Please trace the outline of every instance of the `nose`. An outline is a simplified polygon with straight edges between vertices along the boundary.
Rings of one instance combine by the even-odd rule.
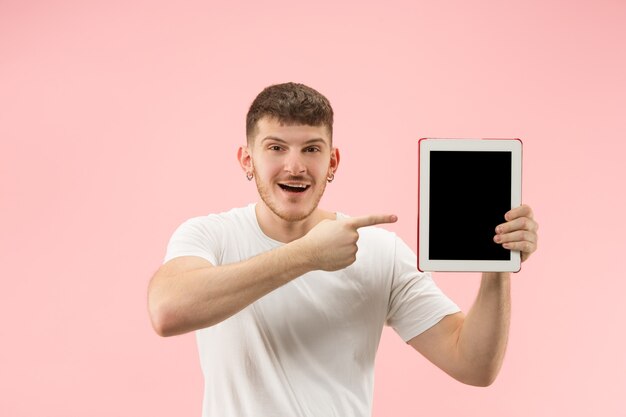
[[[300,152],[290,152],[285,161],[285,168],[284,166],[285,171],[292,175],[298,175],[302,174],[306,172],[306,168],[299,153]]]

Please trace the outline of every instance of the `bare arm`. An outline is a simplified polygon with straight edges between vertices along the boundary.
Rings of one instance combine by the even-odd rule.
[[[159,269],[151,280],[148,290],[148,308],[154,330],[161,336],[172,336],[211,326],[226,319],[275,289],[312,270],[336,270],[344,268],[353,263],[356,258],[358,234],[357,228],[397,220],[389,216],[369,216],[344,220],[325,220],[319,223],[303,237],[278,248],[238,263],[216,266],[199,257],[181,257],[170,260]]]
[[[511,282],[510,273],[494,273],[483,273],[477,299],[467,315],[460,313],[447,316],[430,329],[407,342],[437,366],[456,379],[467,384],[481,386],[490,385],[495,379],[502,365],[508,339],[511,304],[510,288]],[[507,222],[497,227],[494,241],[509,249],[521,251],[522,262],[526,260],[537,249],[537,235],[538,225],[534,220],[530,206],[523,205],[506,213],[505,218]]]
[[[489,386],[495,379],[502,364],[507,343],[510,318],[510,273],[483,273],[480,289],[476,301],[466,316],[460,312],[446,317],[430,329],[407,342],[437,366],[456,379],[467,384],[479,386]]]
[[[264,295],[311,270],[312,265],[302,251],[300,242],[294,242],[238,263],[220,266],[215,266],[200,257],[181,257],[170,260],[160,268],[151,280],[148,291],[148,303],[151,320],[156,332],[162,336],[171,336],[214,325],[236,313]]]

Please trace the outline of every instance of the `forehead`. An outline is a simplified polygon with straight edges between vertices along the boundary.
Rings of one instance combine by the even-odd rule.
[[[276,119],[264,117],[257,122],[256,132],[254,136],[254,142],[259,143],[269,138],[279,139],[290,144],[303,144],[309,141],[320,139],[329,146],[331,146],[331,139],[327,126],[315,126],[295,124],[287,124]]]

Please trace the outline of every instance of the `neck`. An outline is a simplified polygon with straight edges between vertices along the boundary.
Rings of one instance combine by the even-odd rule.
[[[256,204],[255,212],[258,223],[263,233],[270,238],[280,242],[287,243],[291,242],[304,236],[316,225],[321,221],[325,219],[336,220],[336,214],[316,208],[309,216],[304,219],[296,221],[288,221],[281,218],[273,212],[261,201]]]

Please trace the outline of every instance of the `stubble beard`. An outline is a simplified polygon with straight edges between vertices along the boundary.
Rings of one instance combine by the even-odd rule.
[[[295,222],[303,220],[307,218],[316,210],[325,190],[326,182],[321,182],[321,189],[317,191],[317,194],[313,195],[313,204],[307,208],[305,207],[306,211],[302,213],[295,213],[284,210],[281,210],[278,203],[273,198],[271,194],[271,190],[268,190],[263,182],[259,178],[256,172],[254,172],[254,177],[258,192],[262,200],[269,209],[277,216],[281,219],[288,222]],[[316,184],[314,181],[310,186],[313,190]]]

